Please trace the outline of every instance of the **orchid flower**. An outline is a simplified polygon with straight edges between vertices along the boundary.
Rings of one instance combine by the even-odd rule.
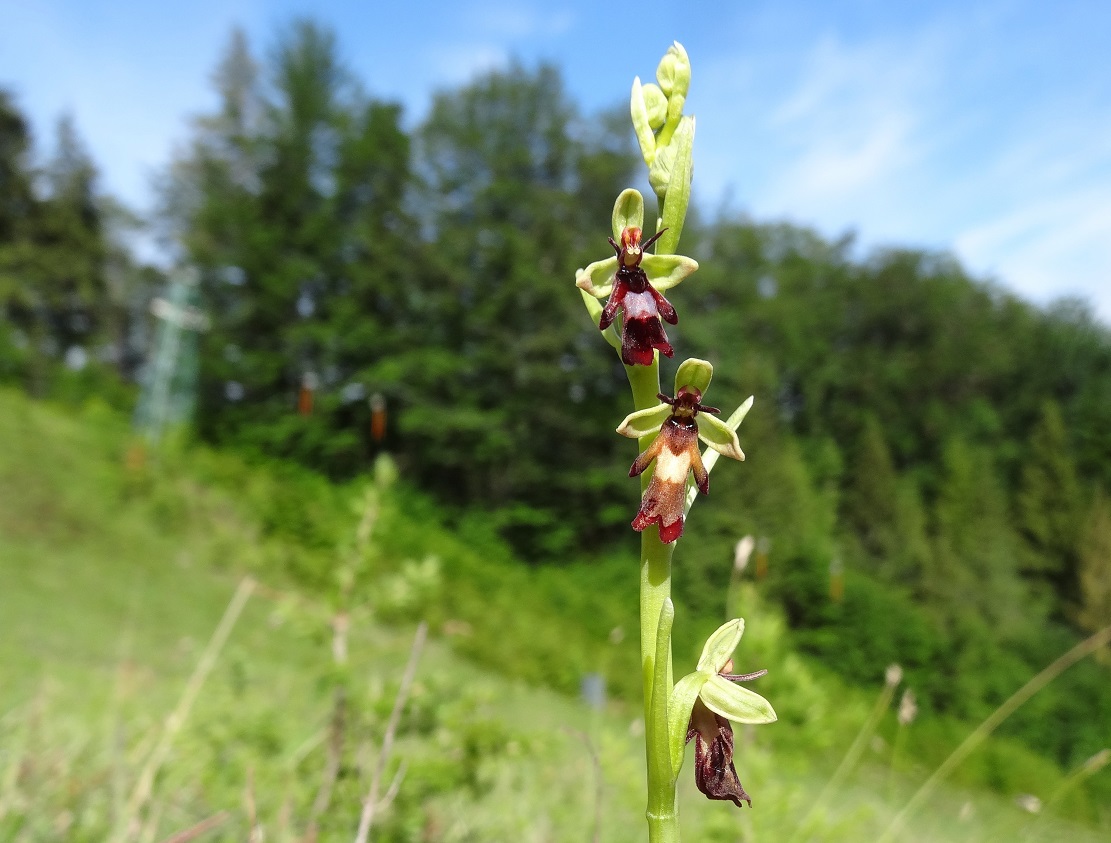
[[[659,405],[630,414],[616,432],[631,438],[641,438],[658,429],[658,435],[633,463],[629,475],[638,477],[654,460],[655,464],[650,481],[642,496],[641,505],[631,525],[638,533],[654,523],[659,525],[660,540],[666,544],[676,541],[682,534],[687,503],[687,477],[693,473],[695,487],[704,494],[709,493],[709,472],[698,446],[699,438],[720,454],[739,460],[744,459],[734,427],[714,417],[721,410],[701,404],[702,395],[712,376],[713,367],[705,361],[690,358],[681,365],[676,375],[676,392],[674,398],[658,393]]]

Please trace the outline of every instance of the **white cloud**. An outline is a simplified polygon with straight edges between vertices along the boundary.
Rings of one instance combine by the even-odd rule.
[[[1104,183],[1085,188],[1055,192],[1041,201],[1028,201],[1010,212],[962,232],[955,240],[955,251],[971,265],[994,273],[1026,296],[1042,303],[1062,295],[1081,295],[1093,302],[1104,320],[1111,322],[1111,232],[1111,184]]]
[[[551,38],[565,33],[575,24],[576,17],[569,8],[557,9],[554,5],[510,3],[490,3],[484,2],[469,11],[467,17],[477,30],[501,39],[517,40],[535,37]]]
[[[769,132],[788,154],[781,167],[758,188],[753,197],[754,206],[774,214],[790,213],[836,229],[883,221],[870,235],[884,237],[918,222],[912,203],[907,202],[907,184],[917,181],[919,167],[927,154],[933,81],[930,73],[944,47],[935,37],[910,44],[893,40],[879,40],[853,47],[827,36],[815,45],[803,63],[804,71],[767,118]]]
[[[1111,322],[1111,102],[1078,88],[1069,97],[1034,94],[1038,87],[1015,72],[1027,60],[1022,53],[984,58],[976,43],[977,34],[940,21],[920,33],[886,31],[853,43],[828,35],[815,39],[803,54],[756,53],[711,64],[698,80],[709,88],[714,109],[700,121],[700,182],[724,189],[736,183],[741,204],[758,218],[788,218],[815,225],[829,235],[856,228],[864,246],[892,243],[954,250],[974,274],[991,274],[1040,303],[1061,295],[1084,295],[1096,304],[1102,317]],[[721,102],[735,106],[722,116]]]
[[[437,86],[449,86],[464,83],[481,73],[504,65],[508,60],[507,52],[500,46],[490,43],[455,43],[448,45],[437,45],[427,50],[428,62],[433,84]]]

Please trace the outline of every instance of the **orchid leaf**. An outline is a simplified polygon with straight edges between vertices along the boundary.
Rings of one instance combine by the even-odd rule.
[[[668,146],[670,164],[661,214],[662,226],[667,230],[658,242],[658,253],[663,254],[673,253],[677,250],[689,203],[693,170],[692,158],[695,129],[695,121],[693,117],[688,116],[682,118]]]

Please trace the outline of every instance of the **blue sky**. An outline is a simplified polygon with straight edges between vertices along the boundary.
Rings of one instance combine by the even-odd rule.
[[[681,40],[691,56],[695,74],[687,111],[697,115],[696,196],[709,213],[725,209],[815,226],[828,236],[854,229],[863,248],[895,244],[951,250],[979,277],[992,278],[1041,304],[1061,295],[1082,295],[1111,321],[1111,2],[848,2],[696,2],[591,3],[580,0],[379,3],[206,0],[175,4],[81,0],[0,0],[0,85],[13,89],[41,139],[49,142],[57,115],[69,110],[103,173],[105,187],[140,209],[151,205],[153,178],[189,134],[189,117],[214,108],[210,73],[226,47],[232,25],[244,27],[256,52],[264,52],[284,22],[307,13],[336,28],[344,57],[374,95],[403,102],[410,124],[420,120],[433,94],[512,58],[561,64],[571,94],[587,111],[623,100],[633,75],[648,79],[671,39]]]

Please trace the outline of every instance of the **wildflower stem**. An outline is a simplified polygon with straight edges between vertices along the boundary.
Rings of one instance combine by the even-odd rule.
[[[665,726],[661,729],[654,728],[653,689],[657,682],[657,670],[663,670],[662,679],[668,693],[674,684],[670,637],[671,623],[661,625],[660,620],[665,604],[670,604],[671,590],[671,563],[674,545],[661,543],[657,526],[651,526],[641,533],[640,617],[641,621],[641,649],[648,778],[648,810],[649,838],[652,843],[679,843],[678,813],[674,773],[671,769],[665,709]],[[660,391],[658,356],[651,366],[625,366],[637,411],[659,404],[656,396]],[[650,434],[638,440],[640,451],[647,449],[655,435]],[[641,475],[642,493],[650,481],[650,472]],[[657,640],[662,630],[666,641]]]
[[[364,799],[355,841],[359,843],[366,843],[377,810],[382,807],[378,795],[385,768],[390,756],[403,709],[407,701],[410,689],[415,678],[418,663],[426,641],[428,627],[426,622],[422,622],[417,629],[407,662],[382,741],[375,768],[368,791]],[[388,796],[387,800],[392,802],[392,796]],[[390,790],[394,789],[392,784]]]

